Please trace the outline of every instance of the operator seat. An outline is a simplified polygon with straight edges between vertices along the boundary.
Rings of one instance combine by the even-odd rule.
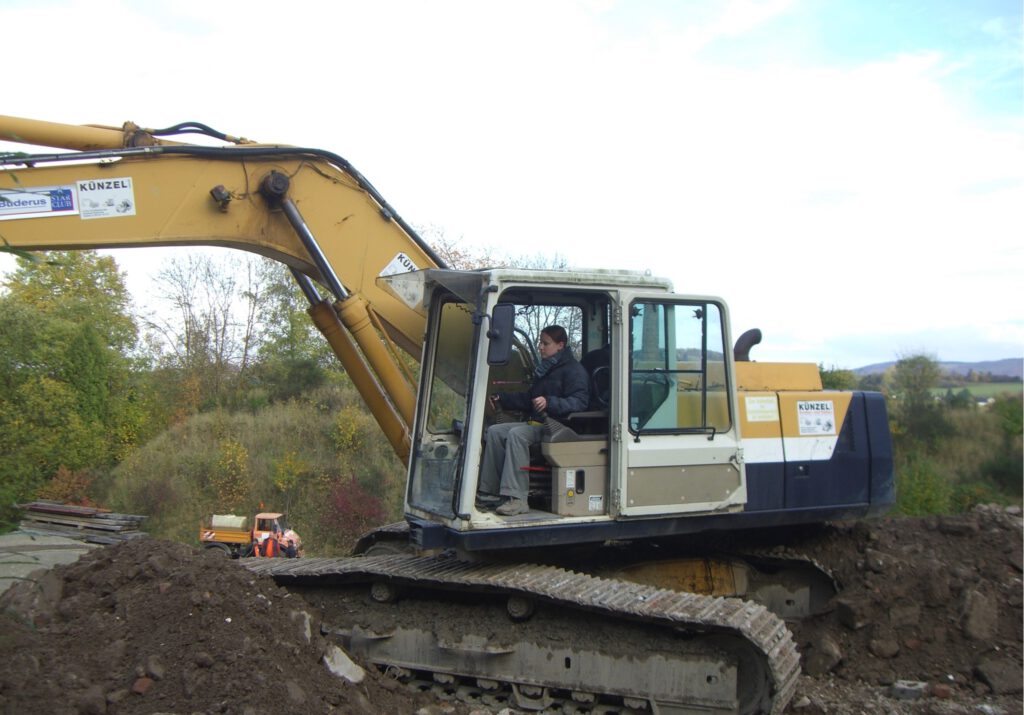
[[[607,506],[609,407],[611,390],[610,345],[588,352],[580,361],[590,376],[590,398],[587,411],[570,414],[562,421],[546,417],[540,451],[551,471],[548,481],[550,492],[550,511],[556,514],[570,516],[592,516],[606,512]]]
[[[607,463],[608,408],[611,388],[610,367],[610,344],[586,353],[579,361],[588,373],[590,395],[587,410],[570,414],[560,420],[545,416],[543,437],[540,445],[534,445],[531,449],[531,463],[538,470],[531,474],[530,493],[550,503],[552,495],[551,474],[549,470],[556,471],[561,467],[581,464],[602,465]]]
[[[564,449],[548,446],[569,442],[590,442],[595,444],[585,449],[587,452],[607,454],[606,446],[608,429],[608,407],[610,400],[611,379],[610,374],[610,344],[587,353],[580,361],[588,373],[590,382],[590,397],[587,411],[572,413],[560,421],[546,416],[544,424],[544,434],[541,445],[541,452],[549,463],[557,464],[563,461],[559,454]],[[574,448],[573,453],[579,452]]]
[[[610,370],[610,345],[605,345],[589,352],[581,358],[580,363],[586,370],[589,376],[590,397],[588,410],[607,410],[610,400],[611,381]]]

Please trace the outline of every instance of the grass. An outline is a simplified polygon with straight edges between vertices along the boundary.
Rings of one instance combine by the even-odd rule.
[[[337,486],[357,480],[387,512],[382,524],[400,517],[405,472],[368,415],[351,407],[358,397],[353,393],[322,390],[318,399],[272,405],[256,413],[214,411],[194,416],[169,429],[140,448],[97,485],[98,500],[115,510],[147,514],[146,531],[157,536],[195,545],[200,521],[211,513],[248,514],[264,509],[288,512],[289,524],[301,534],[307,552],[344,550],[354,535],[338,527],[338,515],[333,513]],[[353,521],[359,514],[345,514]]]
[[[955,395],[966,388],[976,399],[985,399],[1005,394],[1020,396],[1024,393],[1024,382],[1011,382],[1009,383],[969,383],[964,385],[949,387],[936,387],[931,389],[932,394],[938,397],[944,397],[950,389]]]

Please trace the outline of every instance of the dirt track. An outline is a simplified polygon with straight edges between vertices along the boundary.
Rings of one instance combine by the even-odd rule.
[[[91,551],[74,564],[58,566],[16,586],[0,597],[0,652],[7,666],[0,673],[0,713],[215,713],[264,714],[470,712],[466,706],[435,703],[427,696],[410,694],[394,682],[369,672],[359,684],[330,673],[321,661],[331,647],[317,635],[318,611],[307,602],[215,555],[164,542],[144,539]],[[950,713],[1020,713],[1022,709],[1021,516],[998,509],[981,509],[967,516],[924,519],[887,519],[860,525],[834,525],[821,530],[800,547],[832,571],[844,587],[830,612],[793,627],[807,673],[789,710],[793,713]]]

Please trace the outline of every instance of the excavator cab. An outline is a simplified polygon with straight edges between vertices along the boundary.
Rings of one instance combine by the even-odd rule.
[[[675,297],[666,281],[634,273],[603,272],[572,274],[503,269],[477,272],[423,271],[420,292],[428,318],[416,422],[413,432],[406,509],[414,536],[424,546],[490,549],[502,544],[529,545],[560,538],[613,539],[633,517],[739,510],[745,501],[744,475],[731,379],[725,307],[719,300]],[[525,416],[495,412],[491,398],[497,393],[528,389],[537,357],[532,349],[544,327],[554,324],[567,328],[568,348],[588,371],[591,398],[586,410],[545,422],[545,435],[530,464],[529,513],[506,518],[477,510],[474,504],[486,431],[495,421],[522,421]],[[517,538],[503,538],[515,529]],[[625,530],[640,533],[635,524]]]

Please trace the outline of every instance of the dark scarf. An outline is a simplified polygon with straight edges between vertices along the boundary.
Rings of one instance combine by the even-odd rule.
[[[548,373],[554,366],[560,362],[563,353],[565,349],[564,348],[551,356],[542,360],[535,369],[535,379],[538,380]]]

